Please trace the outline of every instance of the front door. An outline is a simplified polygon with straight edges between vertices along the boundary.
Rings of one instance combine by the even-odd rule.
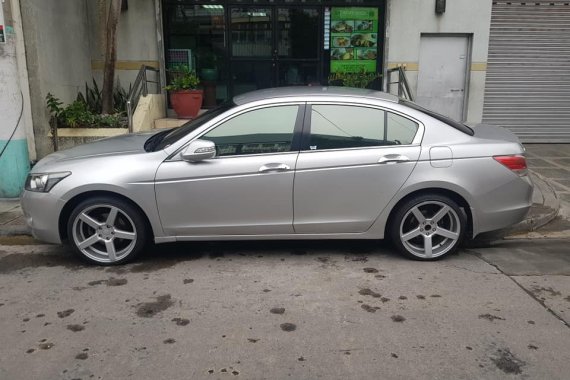
[[[418,159],[421,147],[413,143],[419,127],[417,123],[398,114],[371,107],[334,104],[313,104],[310,110],[310,138],[304,145],[297,161],[294,191],[294,224],[295,232],[305,234],[336,233],[357,233],[366,231],[373,223],[410,175]]]
[[[468,61],[468,51],[469,41],[467,36],[451,36],[423,35],[421,38],[418,81],[417,96],[416,103],[459,121],[465,121],[464,107],[466,94],[466,77]]]
[[[253,90],[281,86],[319,84],[321,67],[320,60],[320,43],[321,7],[292,7],[264,5],[266,6],[239,6],[230,8],[230,52],[231,80],[232,94],[236,95]]]
[[[295,164],[298,154],[298,144],[304,105],[290,104],[256,109],[239,114],[211,129],[199,138],[212,141],[216,144],[217,158],[195,163],[187,162],[177,158],[164,162],[157,171],[155,188],[157,203],[162,224],[166,234],[172,236],[283,234],[293,233],[293,213],[292,196]]]

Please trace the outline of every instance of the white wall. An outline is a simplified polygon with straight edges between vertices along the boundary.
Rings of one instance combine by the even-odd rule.
[[[435,0],[387,0],[387,10],[386,63],[389,68],[399,65],[406,65],[406,74],[414,95],[416,93],[419,64],[420,44],[421,33],[451,33],[472,34],[472,41],[471,62],[468,95],[467,122],[480,122],[482,117],[486,68],[492,0],[448,0],[445,13],[441,15],[435,14]]]

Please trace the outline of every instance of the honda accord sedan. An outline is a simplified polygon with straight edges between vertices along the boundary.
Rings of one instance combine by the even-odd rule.
[[[176,129],[109,138],[50,154],[35,165],[28,178],[21,199],[27,221],[37,239],[52,243],[69,242],[82,259],[102,265],[120,264],[133,259],[150,240],[156,243],[207,240],[311,239],[380,239],[388,237],[402,254],[416,260],[435,260],[455,252],[464,240],[485,232],[508,227],[522,220],[530,209],[533,186],[528,176],[523,147],[515,135],[503,128],[486,125],[470,127],[389,94],[367,90],[327,87],[296,87],[262,90],[241,95]]]

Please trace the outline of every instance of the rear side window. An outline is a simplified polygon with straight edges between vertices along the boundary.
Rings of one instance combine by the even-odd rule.
[[[395,114],[378,109],[358,106],[344,105],[311,105],[311,133],[309,143],[309,150],[339,149],[407,144],[411,144],[418,128],[415,122]]]

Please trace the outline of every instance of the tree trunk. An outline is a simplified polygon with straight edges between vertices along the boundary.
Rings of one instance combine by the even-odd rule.
[[[113,113],[113,95],[114,79],[117,50],[117,29],[121,8],[122,0],[110,0],[109,10],[107,18],[107,22],[105,44],[105,57],[103,78],[102,99],[102,114],[109,114]]]

